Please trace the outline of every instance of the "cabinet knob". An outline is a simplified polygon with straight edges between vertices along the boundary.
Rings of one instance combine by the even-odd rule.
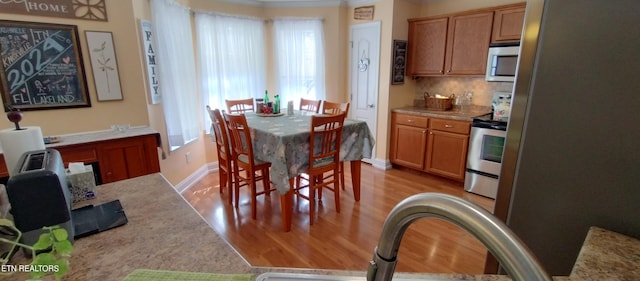
[[[433,132],[430,132],[430,135],[433,135]]]
[[[453,128],[453,125],[446,124],[445,127],[446,128]]]
[[[408,119],[407,121],[408,123],[412,123],[414,121],[412,119]]]
[[[422,133],[425,134],[426,132],[426,130],[423,130]]]

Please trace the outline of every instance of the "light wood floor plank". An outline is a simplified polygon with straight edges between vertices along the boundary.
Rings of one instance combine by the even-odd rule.
[[[251,265],[258,266],[352,270],[366,270],[378,240],[383,223],[390,210],[403,199],[412,195],[425,192],[439,192],[461,197],[493,211],[493,200],[465,192],[461,183],[404,169],[379,170],[363,163],[361,202],[354,202],[350,181],[351,177],[347,164],[346,174],[347,190],[341,194],[341,213],[336,212],[332,193],[327,190],[317,208],[317,217],[313,226],[309,226],[309,204],[303,199],[294,199],[293,223],[291,232],[282,232],[279,195],[276,191],[269,197],[259,197],[258,202],[258,216],[256,220],[251,219],[249,195],[247,189],[241,189],[240,207],[235,208],[227,204],[227,194],[219,194],[217,172],[208,175],[183,193],[184,197],[209,223],[216,232],[233,246]],[[437,219],[422,219],[413,223],[405,233],[399,252],[399,260],[396,270],[403,272],[460,273],[479,274],[483,272],[486,250],[480,242],[453,224]]]

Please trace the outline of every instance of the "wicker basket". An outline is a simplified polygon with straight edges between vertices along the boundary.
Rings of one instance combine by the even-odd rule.
[[[446,98],[438,98],[429,94],[430,93],[426,92],[424,94],[425,103],[425,107],[431,110],[439,110],[444,111],[452,109],[454,97],[452,94],[450,97]]]

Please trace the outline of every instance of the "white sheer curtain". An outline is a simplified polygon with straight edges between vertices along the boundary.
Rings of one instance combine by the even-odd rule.
[[[195,19],[198,50],[200,77],[200,85],[204,104],[215,108],[226,109],[225,99],[259,98],[263,96],[266,88],[266,74],[264,20],[255,18],[200,12],[196,12]],[[208,115],[205,119],[205,124],[211,124]]]
[[[301,96],[307,99],[325,99],[325,84],[324,45],[323,24],[322,19],[306,19],[282,18],[274,20],[274,28],[277,76],[279,87],[279,93],[283,103],[293,100],[296,108],[298,108]]]
[[[152,21],[156,32],[157,45],[156,49],[159,71],[158,75],[162,97],[162,102],[166,124],[170,149],[174,150],[193,140],[198,139],[200,130],[199,112],[195,109],[199,107],[198,96],[196,85],[195,60],[191,25],[190,12],[188,8],[181,5],[172,0],[151,0]]]

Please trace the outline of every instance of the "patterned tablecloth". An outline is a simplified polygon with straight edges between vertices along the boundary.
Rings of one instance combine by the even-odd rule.
[[[278,191],[283,194],[290,190],[289,179],[301,174],[308,168],[309,155],[309,143],[311,115],[296,111],[293,116],[286,115],[274,117],[259,116],[254,113],[245,113],[251,131],[255,158],[264,161],[271,162],[270,177]],[[366,122],[352,119],[345,119],[340,154],[341,161],[361,160],[363,158],[370,158],[375,141],[369,130]]]

